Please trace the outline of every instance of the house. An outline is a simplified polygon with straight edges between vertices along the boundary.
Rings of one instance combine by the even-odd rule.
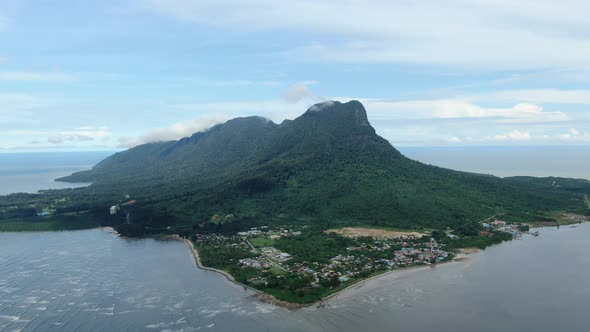
[[[117,212],[117,207],[118,206],[114,205],[110,207],[110,211],[109,209],[111,215],[115,215]]]
[[[501,227],[506,225],[506,222],[504,221],[499,220],[495,220],[495,221],[491,223],[494,227]]]
[[[281,261],[287,260],[291,258],[291,255],[287,253],[281,252],[283,253],[281,253],[277,255],[277,259]]]

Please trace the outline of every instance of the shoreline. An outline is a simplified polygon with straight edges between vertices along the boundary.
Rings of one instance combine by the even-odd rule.
[[[116,231],[113,227],[109,226],[101,226],[97,229],[108,231],[120,237],[123,237],[120,233]]]
[[[359,288],[364,286],[368,283],[377,279],[386,277],[396,273],[401,273],[410,271],[414,272],[420,270],[432,269],[438,266],[456,262],[463,262],[470,259],[472,254],[480,252],[479,248],[478,250],[471,250],[464,252],[459,253],[454,257],[450,260],[442,262],[429,265],[416,265],[393,269],[358,281],[319,300],[311,304],[313,305],[316,304],[321,305],[323,301],[327,301],[335,297],[353,289],[354,288]]]
[[[460,263],[470,260],[472,255],[476,254],[482,251],[480,248],[461,248],[451,260],[446,261],[429,265],[417,265],[393,269],[357,281],[352,284],[347,286],[313,302],[304,304],[300,303],[295,303],[279,300],[271,294],[236,281],[234,277],[226,271],[202,265],[200,256],[197,249],[191,241],[181,237],[178,234],[165,236],[165,238],[172,240],[181,241],[186,244],[193,256],[196,265],[199,269],[220,274],[226,278],[229,282],[234,284],[254,293],[251,298],[262,302],[291,310],[296,310],[309,307],[317,306],[318,308],[326,306],[324,303],[338,296],[363,287],[373,281],[382,278],[398,273],[421,270],[431,269],[443,264],[454,263]],[[118,236],[122,236],[111,227],[99,227],[102,229],[111,231]],[[548,228],[556,226],[542,226],[536,228]]]
[[[283,301],[278,299],[272,295],[239,282],[229,273],[225,271],[214,268],[204,266],[201,261],[198,251],[190,240],[181,237],[177,235],[169,237],[172,239],[181,241],[185,243],[193,255],[195,263],[199,269],[220,274],[226,278],[230,282],[254,293],[251,297],[259,301],[271,304],[292,310],[295,310],[315,304],[315,302],[310,304],[300,304]]]
[[[429,265],[417,265],[400,268],[395,269],[383,272],[364,279],[358,281],[319,300],[311,304],[313,305],[316,304],[321,305],[323,301],[328,301],[353,289],[354,288],[359,288],[363,287],[367,284],[377,279],[382,278],[396,273],[400,273],[410,271],[416,271],[422,269],[434,268],[438,265],[448,263],[453,261],[451,261]]]
[[[225,271],[209,267],[204,266],[201,262],[200,256],[197,250],[194,245],[190,240],[182,238],[176,235],[170,238],[174,239],[179,240],[183,242],[188,246],[190,250],[193,255],[195,262],[198,268],[207,271],[215,272],[220,274],[224,276],[227,280],[238,285],[246,287],[251,288],[251,287],[244,285],[236,281],[232,275]]]
[[[461,262],[467,260],[471,254],[479,252],[479,250],[466,253],[459,253],[451,260],[445,262],[428,265],[417,265],[394,269],[360,280],[346,287],[313,302],[304,304],[298,303],[294,303],[280,300],[270,294],[239,282],[229,273],[225,271],[209,267],[204,266],[201,261],[198,251],[190,240],[183,238],[178,235],[169,236],[170,239],[181,241],[185,243],[191,252],[194,258],[196,264],[199,269],[216,273],[223,275],[229,282],[254,292],[251,297],[259,301],[281,307],[291,310],[295,310],[315,306],[322,306],[324,301],[327,301],[354,288],[359,288],[376,279],[385,277],[392,274],[405,272],[415,270],[431,268],[435,268],[436,266],[453,262]]]

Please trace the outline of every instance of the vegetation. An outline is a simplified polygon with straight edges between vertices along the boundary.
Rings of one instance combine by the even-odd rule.
[[[492,232],[491,235],[487,236],[478,235],[462,237],[458,239],[453,239],[447,240],[447,249],[452,250],[463,248],[475,248],[484,249],[492,245],[500,243],[506,241],[512,240],[512,235],[507,233],[501,232]]]
[[[333,257],[343,252],[346,252],[346,247],[352,245],[353,240],[334,234],[325,234],[324,232],[316,231],[308,231],[297,237],[287,237],[279,239],[275,246],[282,251],[287,252],[295,256],[295,261],[314,261],[327,263],[331,257]]]
[[[4,219],[0,219],[0,232],[42,231],[51,231],[74,230],[94,228],[98,226],[98,222],[88,215],[58,215],[60,216],[55,216],[37,217],[39,216],[29,217]]]
[[[272,246],[275,244],[275,240],[270,239],[265,237],[254,237],[256,238],[252,238],[249,240],[250,242],[253,246],[258,248]]]
[[[111,225],[127,236],[139,236],[160,233],[228,232],[246,229],[258,223],[296,222],[303,219],[316,224],[325,221],[338,226],[365,225],[406,229],[462,229],[466,232],[473,231],[473,224],[489,216],[501,214],[509,221],[530,223],[552,218],[555,210],[590,215],[590,209],[585,208],[583,194],[590,194],[590,181],[558,178],[539,179],[527,177],[502,178],[450,170],[423,164],[404,157],[384,139],[377,135],[369,123],[364,108],[358,101],[343,104],[336,102],[317,105],[296,119],[278,125],[260,117],[238,118],[178,141],[145,144],[113,155],[96,165],[92,170],[76,173],[61,180],[68,181],[94,181],[90,187],[48,191],[38,194],[23,194],[0,196],[0,219],[31,216],[45,210],[54,215],[82,212],[92,213],[104,225]],[[123,208],[115,215],[109,215],[109,207],[117,204]],[[133,205],[123,206],[126,196],[136,201]]]
[[[430,236],[419,238],[379,241],[369,237],[346,238],[336,234],[326,234],[322,227],[289,225],[289,229],[301,229],[297,233],[289,232],[274,242],[274,247],[281,252],[288,252],[293,257],[285,261],[268,264],[273,260],[260,251],[254,252],[245,241],[259,243],[266,238],[262,236],[246,238],[234,235],[204,234],[193,235],[191,239],[199,251],[201,261],[204,265],[229,272],[240,283],[259,289],[281,300],[293,303],[305,304],[312,303],[318,300],[366,278],[391,270],[392,266],[386,265],[404,248],[418,248],[431,250]],[[405,263],[400,262],[398,266],[424,265],[424,259],[418,258],[418,254],[408,253],[406,257],[415,259],[415,262]],[[249,259],[265,266],[255,267],[242,262]],[[346,259],[346,263],[334,263],[334,260]],[[446,256],[442,261],[449,259],[453,256]],[[340,279],[344,274],[349,275],[344,279]],[[448,240],[445,235],[444,240]]]

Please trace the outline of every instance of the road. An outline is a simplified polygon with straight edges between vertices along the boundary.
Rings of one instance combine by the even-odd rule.
[[[286,272],[288,272],[288,270],[283,267],[272,259],[271,257],[267,256],[264,252],[260,251],[253,246],[250,242],[249,240],[245,239],[246,242],[255,252],[260,254],[267,258],[270,263],[272,266],[280,269]]]
[[[584,199],[586,204],[589,209],[590,209],[590,201],[587,195],[586,194],[582,195],[584,196]]]

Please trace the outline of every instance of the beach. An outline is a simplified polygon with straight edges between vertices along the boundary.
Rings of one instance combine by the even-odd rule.
[[[325,302],[337,297],[343,296],[344,297],[358,293],[360,289],[371,284],[388,278],[395,274],[404,275],[410,272],[424,271],[435,268],[438,265],[455,261],[458,262],[467,260],[469,255],[480,251],[475,248],[467,248],[455,256],[452,261],[428,265],[418,265],[390,270],[358,281],[323,298],[317,301],[311,303],[305,304],[294,303],[280,300],[272,295],[239,282],[229,273],[225,271],[209,267],[204,266],[201,261],[198,251],[190,240],[175,235],[168,238],[184,242],[190,250],[194,258],[196,264],[198,268],[207,271],[218,273],[224,276],[230,282],[254,293],[252,297],[257,300],[292,310],[315,306],[321,307]]]

